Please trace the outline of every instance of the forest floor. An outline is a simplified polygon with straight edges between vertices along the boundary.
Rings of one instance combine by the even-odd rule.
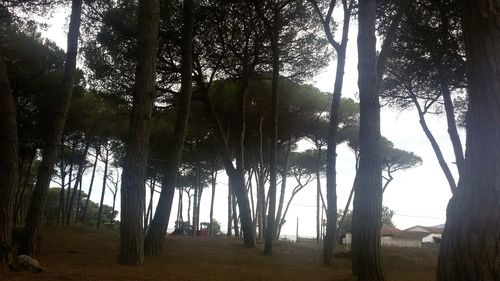
[[[258,243],[258,249],[248,249],[244,247],[242,241],[236,238],[216,237],[198,237],[168,236],[162,254],[155,257],[146,257],[143,266],[117,266],[119,239],[118,231],[108,230],[99,230],[88,228],[50,226],[42,229],[39,251],[37,259],[44,268],[42,273],[20,272],[10,272],[0,267],[0,281],[39,280],[59,280],[63,281],[80,280],[94,280],[98,281],[117,280],[139,280],[143,281],[166,280],[263,280],[324,280],[347,281],[355,280],[351,273],[349,258],[337,258],[335,267],[322,267],[322,250],[314,245],[305,246],[298,243],[280,241],[275,244],[272,257],[263,257],[263,243]],[[382,260],[387,280],[402,281],[424,281],[435,280],[435,267],[437,256],[437,248],[382,248]]]

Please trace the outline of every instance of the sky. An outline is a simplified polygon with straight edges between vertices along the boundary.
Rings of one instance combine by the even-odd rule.
[[[399,171],[394,174],[394,179],[384,194],[383,201],[384,205],[395,211],[393,220],[398,228],[405,229],[415,225],[433,226],[443,224],[445,220],[447,203],[451,196],[448,184],[431,147],[420,126],[417,113],[413,110],[400,111],[395,109],[383,107],[381,113],[381,127],[382,135],[388,138],[397,148],[413,152],[423,159],[423,165],[406,171]],[[282,234],[293,236],[296,231],[296,220],[299,220],[299,236],[306,236],[311,237],[316,235],[316,182],[311,182],[294,198],[287,216],[287,222],[283,227]],[[339,147],[337,161],[338,165],[337,172],[338,182],[337,191],[339,208],[343,208],[346,203],[355,176],[354,165],[354,155],[345,144]],[[354,22],[349,39],[344,84],[343,96],[356,99],[357,88],[357,65],[356,36],[357,28]],[[427,120],[429,126],[441,148],[446,160],[457,179],[456,167],[453,163],[454,158],[444,116],[439,117],[435,116]],[[61,48],[66,49],[67,15],[68,9],[57,9],[54,13],[47,30],[42,32],[43,36],[55,41]],[[221,223],[221,228],[224,232],[227,227],[227,178],[223,171],[219,171],[218,182],[216,190],[214,218]],[[328,68],[318,74],[310,83],[325,92],[332,92],[335,72],[335,60]],[[209,222],[208,216],[210,205],[210,189],[206,189],[201,200],[201,217],[200,222]],[[98,203],[100,197],[102,182],[102,167],[100,168],[101,176],[94,181],[94,191],[90,199]],[[173,228],[177,208],[178,194],[176,193],[172,210],[169,228]],[[287,199],[291,189],[296,184],[294,178],[288,178],[288,187]],[[111,205],[112,200],[111,194],[108,189],[104,204]],[[88,186],[90,175],[89,170],[84,178],[84,187]],[[305,149],[312,144],[303,141],[299,149]],[[465,130],[459,129],[463,144],[465,142]],[[321,181],[324,195],[326,183],[324,177]],[[155,193],[154,207],[158,198],[158,193]],[[186,209],[183,218],[187,217]],[[120,197],[117,201],[118,209]]]

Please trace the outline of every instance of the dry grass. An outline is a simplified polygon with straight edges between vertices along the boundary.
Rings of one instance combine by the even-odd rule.
[[[186,237],[168,237],[163,253],[156,257],[147,257],[143,266],[121,266],[116,263],[118,248],[118,233],[114,231],[83,228],[65,228],[53,226],[43,230],[38,260],[45,268],[44,272],[38,274],[27,272],[10,272],[0,268],[0,280],[96,280],[100,281],[111,280],[260,280],[324,280],[347,281],[355,280],[350,273],[350,259],[338,259],[334,268],[326,268],[321,265],[321,249],[314,247],[306,247],[287,242],[280,242],[274,246],[274,257],[263,257],[262,252],[263,245],[259,243],[259,249],[247,249],[242,245],[242,241],[234,238]],[[425,281],[434,280],[435,263],[438,249],[425,248],[411,249],[385,248],[383,252],[384,269],[388,280],[403,281]]]

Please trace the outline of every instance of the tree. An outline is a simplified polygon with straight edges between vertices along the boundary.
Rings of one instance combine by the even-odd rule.
[[[183,6],[183,11],[184,23],[182,39],[181,83],[180,100],[175,127],[172,140],[170,145],[171,149],[169,158],[169,162],[162,180],[162,189],[156,212],[145,239],[145,250],[146,254],[156,255],[160,253],[163,243],[171,209],[179,163],[180,163],[184,142],[187,132],[191,100],[192,78],[192,55],[193,21],[193,0],[185,0]]]
[[[463,151],[461,141],[458,133],[452,98],[455,97],[460,99],[464,94],[466,84],[465,77],[465,66],[462,33],[460,29],[460,15],[456,4],[452,1],[431,1],[425,4],[416,2],[411,5],[398,33],[398,39],[388,59],[388,70],[381,87],[381,93],[385,100],[391,105],[402,109],[415,108],[419,118],[419,122],[434,151],[439,164],[448,182],[451,192],[455,190],[458,179],[455,179],[452,172],[453,168],[448,164],[438,141],[434,136],[427,123],[427,116],[434,114],[445,114],[447,122],[448,132],[453,150],[459,177],[463,168]]]
[[[151,118],[154,99],[158,38],[159,12],[160,6],[158,0],[139,0],[138,17],[137,59],[133,105],[130,117],[129,133],[126,145],[127,145],[122,175],[121,199],[120,247],[119,264],[142,264],[144,257],[143,224],[143,206],[142,201],[145,195],[145,173],[147,160]]]
[[[383,194],[385,192],[388,186],[394,178],[392,174],[398,171],[405,170],[409,169],[422,164],[422,159],[418,156],[411,152],[395,148],[393,143],[382,136],[382,167],[386,174],[382,176],[385,181],[383,185],[382,192]]]
[[[53,169],[59,148],[65,123],[65,119],[69,106],[73,90],[75,76],[76,62],[80,29],[82,5],[82,0],[73,0],[72,3],[67,45],[67,50],[63,78],[61,84],[61,96],[54,108],[53,116],[51,126],[48,130],[47,135],[44,141],[44,146],[42,156],[42,161],[38,170],[37,179],[28,215],[26,226],[24,230],[24,240],[20,248],[20,252],[32,256],[34,255],[40,226],[42,220],[46,194],[49,187]]]
[[[303,152],[292,152],[290,156],[290,167],[291,173],[296,180],[297,184],[292,190],[292,192],[289,198],[284,211],[282,215],[277,217],[278,222],[277,229],[278,227],[277,235],[278,238],[282,227],[286,221],[286,216],[289,209],[291,203],[298,192],[299,192],[311,182],[314,180],[314,176],[317,170],[317,151],[311,150],[307,150]]]
[[[392,19],[378,57],[376,51],[376,39],[375,34],[377,1],[371,0],[359,0],[358,15],[359,24],[358,37],[358,81],[360,100],[360,128],[359,133],[360,153],[359,168],[356,176],[353,213],[353,241],[352,246],[353,258],[352,262],[353,272],[359,280],[385,280],[380,261],[380,219],[382,204],[381,157],[380,136],[380,107],[378,89],[385,67],[387,57],[393,42],[396,37],[396,32],[404,13],[408,7],[409,1],[401,1],[394,4],[396,12]]]
[[[327,185],[326,189],[327,193],[327,220],[326,231],[323,244],[323,261],[324,265],[329,265],[333,263],[333,255],[336,239],[335,235],[336,231],[336,225],[335,221],[337,208],[336,182],[336,159],[337,133],[339,125],[339,111],[341,104],[341,98],[346,58],[347,44],[349,32],[350,21],[355,1],[342,1],[343,15],[342,34],[340,42],[336,41],[332,33],[332,17],[333,11],[336,5],[336,1],[330,1],[325,19],[315,0],[310,1],[318,14],[323,25],[325,33],[329,42],[333,47],[337,54],[337,60],[335,80],[333,95],[330,112],[327,141],[327,165],[326,169]]]
[[[500,66],[497,62],[500,56],[500,31],[498,10],[500,4],[482,0],[480,1],[461,1],[461,10],[463,14],[463,30],[465,38],[469,102],[467,121],[466,151],[463,175],[460,180],[456,191],[448,203],[446,222],[438,260],[437,279],[441,281],[454,280],[500,280],[499,247],[500,217],[498,179],[498,172],[500,168],[500,108],[499,104],[500,88],[498,77]]]
[[[4,62],[2,49],[0,47],[0,143],[0,153],[3,157],[0,157],[0,176],[2,179],[0,186],[0,264],[9,265],[13,262],[12,243],[12,230],[14,222],[14,213],[15,193],[18,187],[18,150],[17,127],[15,104],[10,87],[10,83],[7,74],[7,70]]]

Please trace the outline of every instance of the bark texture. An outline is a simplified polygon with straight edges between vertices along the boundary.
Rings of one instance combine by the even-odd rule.
[[[360,164],[356,180],[357,180],[354,201],[352,228],[353,239],[352,244],[352,262],[353,272],[359,280],[372,281],[384,280],[380,259],[380,232],[382,196],[381,159],[380,136],[380,106],[377,91],[377,64],[375,31],[376,11],[376,0],[360,0],[359,5],[358,58],[358,68],[359,76],[358,81],[360,100],[360,130],[359,134],[360,146]]]
[[[54,115],[49,129],[46,136],[42,154],[42,160],[39,167],[35,186],[26,222],[24,233],[24,240],[20,248],[20,253],[34,257],[36,245],[38,238],[39,229],[43,219],[47,193],[52,176],[54,166],[60,146],[66,118],[73,90],[76,62],[78,47],[78,41],[80,33],[80,29],[82,6],[82,0],[73,0],[67,41],[67,50],[65,62],[63,78],[61,88],[61,94],[60,99],[54,109]]]
[[[466,47],[469,102],[467,121],[466,151],[463,174],[456,191],[448,205],[446,223],[438,261],[437,280],[443,281],[488,280],[495,281],[500,279],[500,151],[500,5],[498,1],[485,0],[473,1],[463,1],[463,25]]]
[[[118,260],[120,264],[142,264],[144,259],[143,208],[143,199],[145,195],[145,171],[147,162],[152,111],[154,99],[156,62],[158,43],[159,12],[160,8],[159,0],[141,0],[139,3],[138,26],[137,63],[136,67],[133,106],[130,118],[129,133],[122,176],[121,197],[120,250]]]
[[[5,64],[4,64],[2,52],[0,48],[0,156],[0,245],[0,264],[9,265],[13,261],[12,250],[12,230],[14,222],[14,213],[15,193],[17,189],[18,181],[18,149],[17,124],[14,98],[12,94]]]

